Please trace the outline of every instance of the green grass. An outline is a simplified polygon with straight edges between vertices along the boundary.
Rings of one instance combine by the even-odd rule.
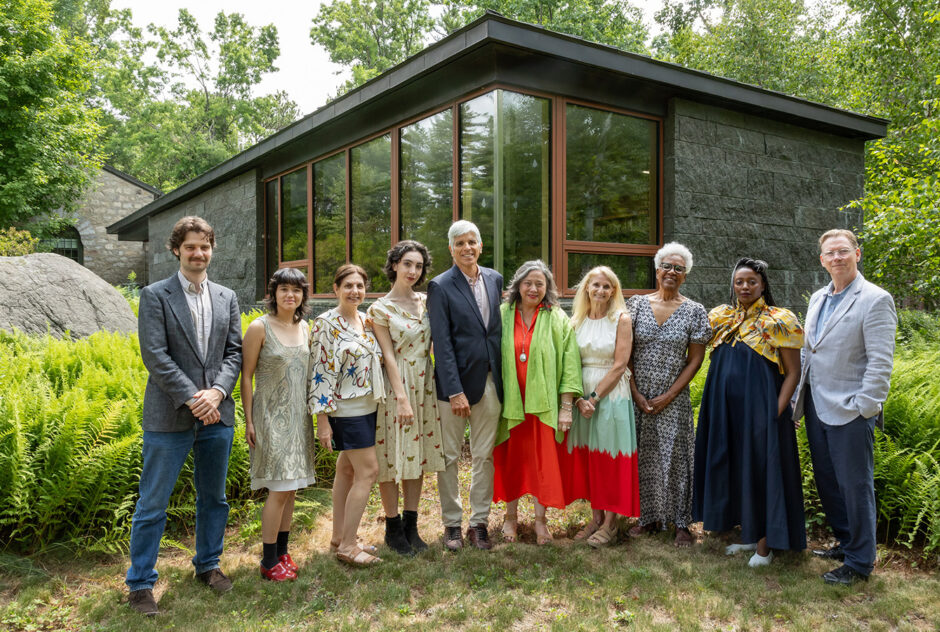
[[[67,559],[50,554],[34,558],[0,557],[0,628],[15,630],[333,630],[591,630],[614,629],[659,630],[932,630],[940,627],[940,576],[912,569],[897,553],[883,551],[871,582],[850,589],[825,586],[818,576],[833,566],[806,554],[780,554],[768,569],[749,570],[746,556],[725,557],[721,538],[709,537],[691,549],[675,549],[669,533],[619,543],[610,549],[597,551],[569,540],[589,511],[580,503],[563,512],[549,511],[550,525],[558,541],[551,547],[534,546],[531,504],[521,503],[521,543],[504,545],[496,534],[503,510],[494,507],[491,524],[497,546],[490,554],[467,549],[456,555],[442,551],[435,487],[431,478],[422,499],[420,529],[433,548],[415,559],[402,559],[380,546],[386,562],[372,569],[351,569],[340,565],[326,550],[329,537],[329,491],[316,489],[301,493],[291,550],[301,567],[299,580],[285,584],[264,583],[258,576],[260,503],[229,533],[222,565],[236,583],[233,592],[219,597],[193,579],[189,551],[164,549],[158,566],[161,576],[156,589],[162,614],[147,621],[128,609],[123,579],[127,561],[123,556],[86,555]],[[380,543],[382,531],[378,499],[374,496],[363,521],[363,540]]]

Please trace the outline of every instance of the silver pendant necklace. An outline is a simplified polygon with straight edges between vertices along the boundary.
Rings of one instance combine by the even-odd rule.
[[[524,329],[522,351],[519,356],[519,360],[524,363],[527,361],[528,357],[526,353],[526,346],[529,341],[537,317],[538,311],[537,308],[533,317],[531,326],[527,325],[521,310],[519,311],[520,319]]]

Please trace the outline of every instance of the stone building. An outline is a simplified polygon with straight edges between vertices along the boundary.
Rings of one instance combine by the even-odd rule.
[[[682,241],[695,253],[695,266],[682,291],[709,306],[727,300],[732,262],[744,254],[768,260],[775,294],[782,304],[803,308],[805,295],[824,281],[814,242],[828,228],[861,226],[862,216],[838,209],[863,194],[864,142],[885,136],[887,121],[825,106],[487,14],[362,86],[108,227],[122,240],[153,241],[149,256],[150,279],[171,275],[177,262],[162,246],[172,223],[185,214],[200,214],[218,229],[212,278],[235,289],[243,306],[261,299],[266,279],[278,266],[298,267],[308,274],[316,297],[329,298],[332,273],[338,264],[352,260],[369,270],[376,293],[389,285],[380,271],[388,247],[401,238],[416,238],[430,247],[438,273],[450,265],[445,233],[450,221],[463,216],[481,226],[485,263],[509,275],[522,260],[541,257],[551,265],[565,296],[571,297],[582,273],[601,262],[618,272],[627,293],[648,291],[655,286],[652,256],[665,241]]]
[[[148,283],[147,242],[119,241],[118,236],[106,232],[109,225],[151,203],[161,195],[160,191],[115,168],[104,165],[95,181],[87,191],[76,213],[77,221],[74,227],[70,227],[58,235],[53,244],[53,251],[68,257],[83,265],[112,285],[125,284],[131,271],[135,273],[137,283],[144,284]]]

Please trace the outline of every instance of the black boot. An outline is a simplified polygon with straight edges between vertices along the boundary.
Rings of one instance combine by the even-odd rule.
[[[417,523],[418,515],[416,511],[405,510],[403,513],[404,534],[412,548],[418,553],[422,552],[428,549],[428,545],[421,539],[417,529]]]
[[[386,530],[384,539],[387,546],[398,554],[406,556],[413,556],[415,553],[404,532],[402,522],[402,518],[400,515],[392,518],[386,516],[385,524]]]

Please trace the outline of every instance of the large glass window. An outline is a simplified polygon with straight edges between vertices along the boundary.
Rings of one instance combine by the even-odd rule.
[[[307,259],[307,169],[303,168],[281,177],[281,261],[295,261]]]
[[[446,270],[451,264],[446,232],[453,218],[453,112],[449,109],[402,128],[400,132],[400,238],[417,240],[429,248],[435,274]]]
[[[340,153],[313,164],[314,194],[313,227],[314,232],[313,277],[311,281],[313,293],[330,293],[332,289],[332,280],[336,269],[346,261],[346,168],[345,153]]]
[[[659,240],[658,164],[659,126],[657,121],[568,102],[565,107],[565,226],[564,255],[567,272],[566,287],[573,287],[588,269],[596,265],[608,265],[617,273],[624,288],[652,288],[651,257]]]
[[[351,200],[351,229],[350,233],[352,262],[362,266],[369,275],[373,291],[387,291],[391,286],[382,270],[391,241],[391,137],[387,134],[355,147],[350,150]]]
[[[481,264],[494,267],[508,277],[524,261],[537,258],[549,259],[550,191],[550,100],[503,90],[496,90],[462,104],[460,110],[461,216],[474,222],[480,229],[484,247]]]
[[[658,223],[656,196],[657,175],[656,168],[657,124],[653,121],[568,103],[566,111],[566,184],[567,192],[566,237],[571,240],[640,244],[656,244]]]

